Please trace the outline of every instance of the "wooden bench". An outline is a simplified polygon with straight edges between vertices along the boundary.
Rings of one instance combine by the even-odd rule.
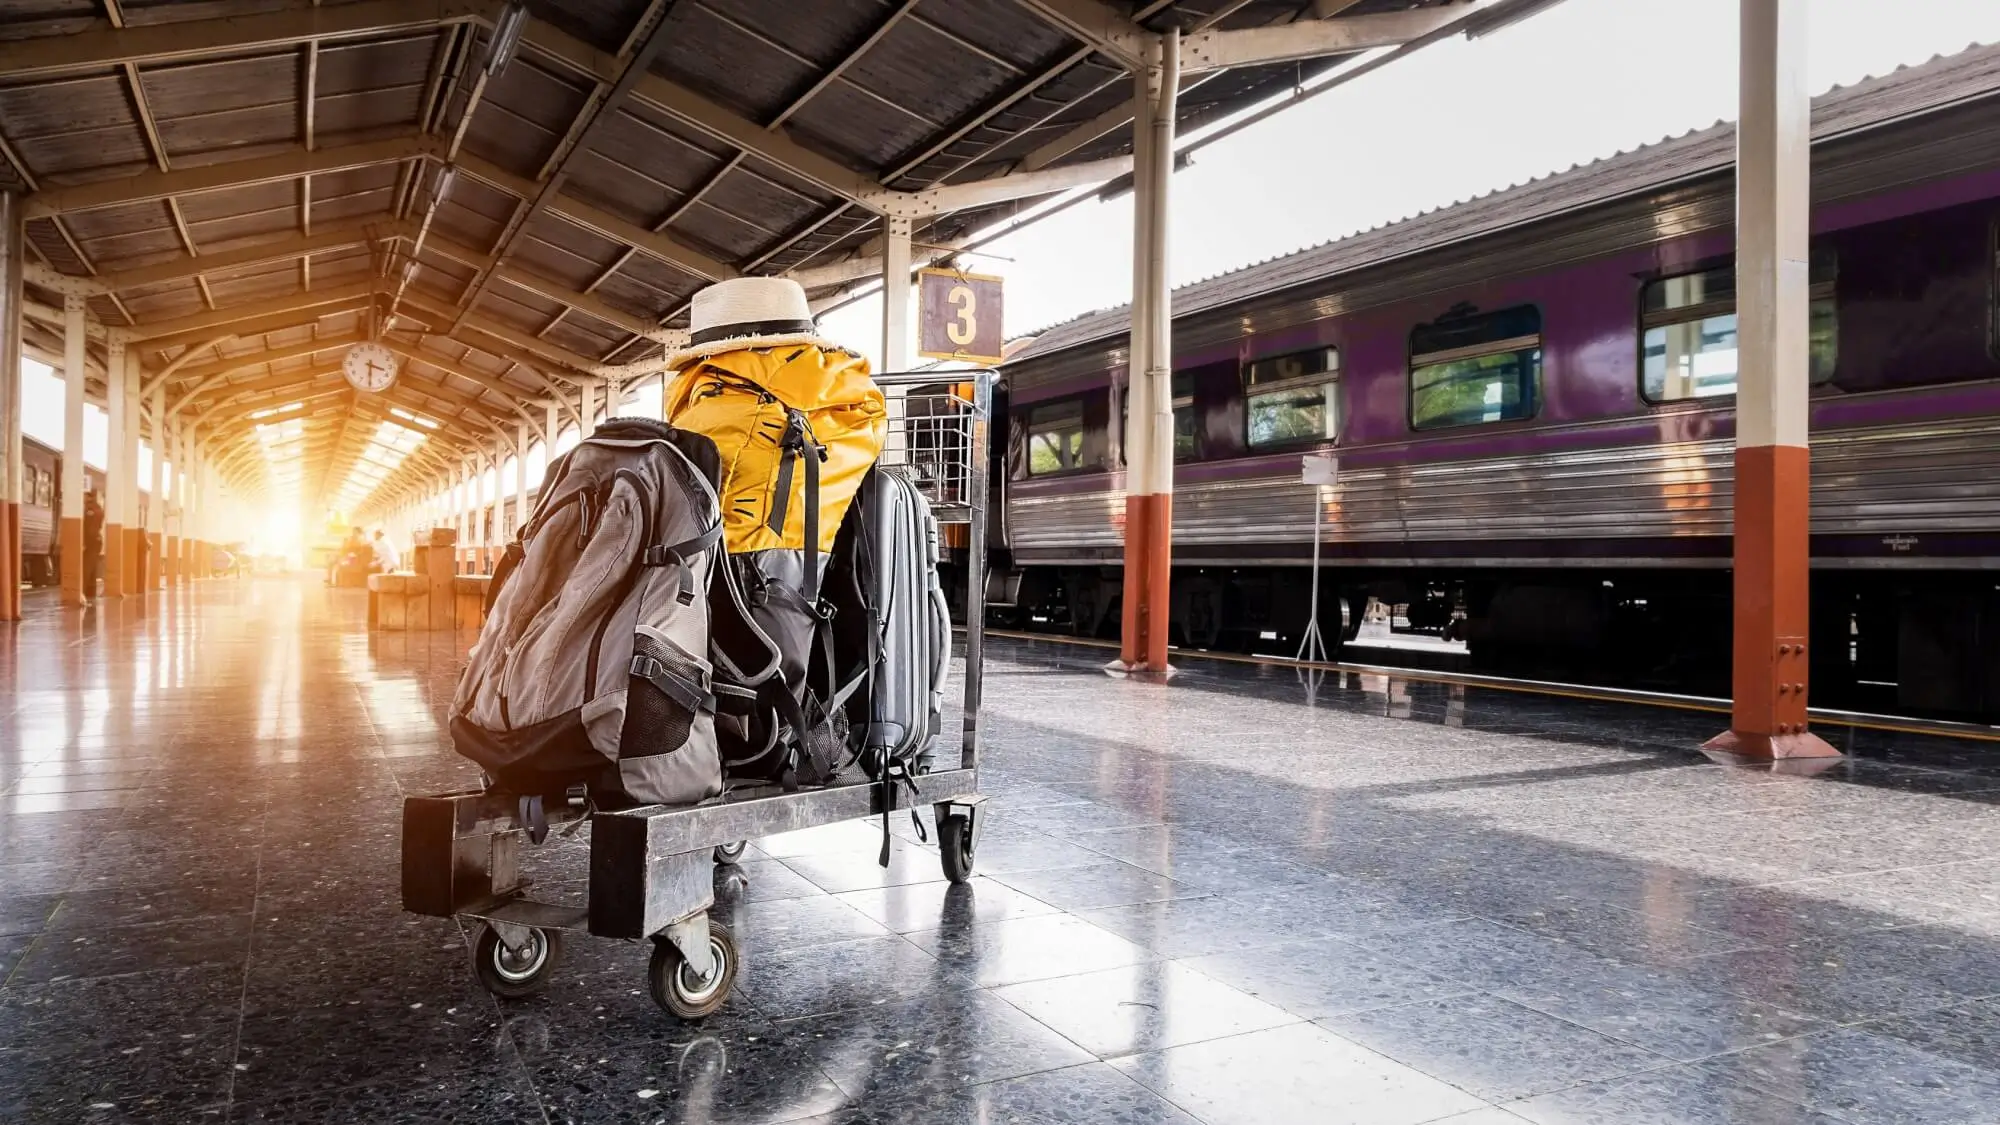
[[[368,628],[389,631],[412,631],[466,629],[477,630],[483,623],[484,602],[491,579],[485,576],[455,575],[454,534],[451,529],[439,528],[420,533],[411,556],[414,570],[368,576]]]
[[[449,618],[434,624],[431,609],[433,586],[430,576],[406,572],[375,574],[368,576],[368,628],[389,631],[423,631],[435,628],[478,629],[483,623],[484,602],[491,579],[485,576],[449,576],[450,604]]]

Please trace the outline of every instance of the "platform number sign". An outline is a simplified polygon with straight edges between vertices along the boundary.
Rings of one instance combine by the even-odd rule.
[[[1002,336],[1003,285],[1000,277],[965,273],[949,269],[924,269],[919,273],[919,353],[925,357],[997,364],[1002,358]]]

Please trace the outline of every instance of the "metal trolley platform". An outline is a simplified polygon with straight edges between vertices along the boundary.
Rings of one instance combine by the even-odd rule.
[[[614,811],[570,807],[547,810],[550,831],[574,829],[586,818],[591,828],[587,904],[535,901],[518,865],[525,830],[515,795],[472,791],[404,800],[401,883],[404,909],[421,915],[475,919],[481,923],[473,947],[474,969],[488,991],[509,998],[541,991],[553,977],[564,931],[582,929],[598,937],[653,940],[648,980],[654,1001],[682,1019],[698,1019],[719,1010],[732,989],[740,962],[733,936],[711,919],[714,864],[733,864],[753,838],[894,812],[900,787],[882,785],[850,766],[851,780],[788,792],[774,786],[730,790],[723,797],[694,806],[650,806]],[[977,772],[992,372],[970,370],[877,375],[890,402],[889,438],[881,462],[902,467],[926,494],[948,541],[959,534],[967,562],[961,740],[955,768],[933,769],[914,778],[931,803],[945,876],[957,884],[971,878],[980,825]]]

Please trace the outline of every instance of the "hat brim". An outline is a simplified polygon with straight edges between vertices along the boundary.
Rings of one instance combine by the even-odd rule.
[[[722,338],[676,350],[667,355],[662,368],[669,371],[679,371],[695,360],[733,351],[800,345],[809,345],[828,351],[848,351],[840,345],[813,333],[754,335]]]

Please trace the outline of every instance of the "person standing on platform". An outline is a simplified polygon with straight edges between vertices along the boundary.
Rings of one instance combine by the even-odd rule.
[[[97,492],[89,491],[85,493],[83,525],[84,598],[86,602],[94,601],[98,595],[99,583],[103,561],[105,510]]]
[[[391,573],[400,569],[400,558],[399,553],[393,542],[379,527],[374,533],[372,546],[373,554],[373,571],[377,573]]]

